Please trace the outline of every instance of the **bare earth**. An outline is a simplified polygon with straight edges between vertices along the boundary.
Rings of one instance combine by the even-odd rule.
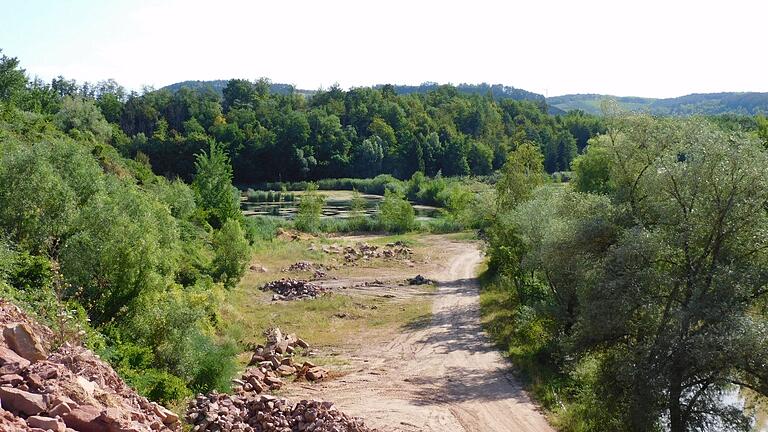
[[[429,276],[439,282],[439,290],[434,300],[432,321],[417,324],[395,336],[389,344],[373,344],[352,356],[354,371],[335,380],[312,386],[296,386],[289,390],[288,396],[331,400],[346,413],[364,418],[367,424],[383,431],[469,431],[500,432],[553,431],[516,379],[509,372],[509,365],[494,348],[482,331],[480,323],[478,288],[475,271],[481,260],[480,251],[471,243],[441,241],[437,246],[451,253],[438,272]]]

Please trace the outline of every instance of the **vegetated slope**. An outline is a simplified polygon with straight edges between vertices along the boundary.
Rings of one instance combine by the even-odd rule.
[[[621,107],[631,111],[646,111],[654,114],[665,115],[689,115],[700,114],[704,115],[733,114],[740,114],[751,115],[768,112],[768,93],[748,92],[722,92],[720,93],[692,94],[679,97],[661,99],[637,97],[621,97],[599,94],[573,94],[547,98],[548,105],[564,111],[580,110],[593,114],[600,114],[600,103],[606,99],[615,99]]]
[[[540,101],[544,103],[544,96],[530,91],[500,84],[469,84],[463,83],[456,86],[459,93],[463,94],[484,96],[490,93],[495,99],[506,99]],[[175,92],[182,88],[200,91],[209,89],[221,95],[229,80],[214,80],[206,81],[190,80],[172,84],[161,88]],[[421,94],[436,90],[442,85],[434,82],[426,82],[419,85],[391,85],[397,94]],[[280,83],[270,83],[270,93],[285,95],[294,92],[306,95],[313,95],[316,90],[296,89],[293,85]],[[386,84],[379,84],[371,87],[378,89],[384,88]]]
[[[220,95],[224,94],[222,90],[226,87],[229,80],[189,80],[168,85],[161,88],[175,92],[182,88],[186,88],[197,91],[211,90]],[[270,92],[275,94],[286,95],[295,92],[306,95],[312,95],[316,91],[310,90],[296,89],[293,85],[280,83],[270,83]]]
[[[0,431],[52,430],[101,431],[117,432],[163,430],[168,431],[181,429],[179,418],[176,414],[140,396],[120,379],[112,368],[87,349],[66,343],[62,336],[35,322],[14,305],[0,298],[0,327],[4,330],[0,334],[0,396],[2,403],[0,410]]]
[[[492,95],[494,99],[508,99],[521,100],[544,101],[545,99],[543,95],[532,92],[526,90],[500,84],[489,84],[487,83],[473,84],[462,83],[455,86],[460,94],[472,94],[484,96],[488,94]],[[397,94],[404,94],[425,93],[436,90],[440,87],[440,84],[433,82],[425,82],[418,86],[404,85],[392,85]],[[384,84],[380,84],[373,87],[379,89],[383,88]]]

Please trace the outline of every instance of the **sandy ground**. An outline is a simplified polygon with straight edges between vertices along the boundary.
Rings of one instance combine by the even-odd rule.
[[[553,431],[516,379],[509,371],[510,367],[484,335],[480,325],[478,287],[474,272],[481,259],[481,253],[474,244],[445,240],[434,245],[450,256],[429,277],[440,282],[434,304],[431,321],[414,324],[397,335],[388,343],[369,346],[351,356],[352,372],[335,380],[315,385],[292,386],[286,395],[292,398],[303,397],[333,401],[346,413],[364,418],[367,424],[383,431],[469,431],[500,432]]]

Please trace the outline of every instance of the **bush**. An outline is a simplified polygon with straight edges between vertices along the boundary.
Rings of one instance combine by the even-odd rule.
[[[321,220],[319,227],[319,232],[336,233],[365,232],[371,232],[380,230],[380,226],[377,220],[370,217],[365,216],[360,218],[338,219],[329,218]]]
[[[384,230],[391,232],[400,233],[412,230],[416,225],[415,216],[415,212],[411,204],[401,196],[394,192],[386,191],[384,198],[379,207],[379,223]]]
[[[448,218],[439,218],[428,222],[426,226],[427,230],[431,233],[439,234],[446,233],[451,233],[461,231],[466,227],[456,220]]]
[[[322,209],[325,201],[325,198],[317,192],[317,185],[313,184],[309,184],[304,194],[300,197],[298,212],[294,222],[297,229],[307,232],[316,232],[319,230],[322,213]]]
[[[267,216],[256,216],[244,218],[244,224],[245,236],[252,245],[260,241],[270,241],[276,237],[278,228],[290,226],[290,223],[279,217]]]
[[[244,274],[248,262],[250,258],[250,248],[239,222],[235,220],[231,219],[225,222],[221,229],[214,234],[213,241],[215,256],[213,260],[215,275],[218,281],[223,282],[225,287],[230,288],[234,287]]]

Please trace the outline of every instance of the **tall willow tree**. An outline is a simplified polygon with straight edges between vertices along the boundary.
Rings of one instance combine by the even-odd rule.
[[[618,190],[613,198],[624,208],[624,232],[605,257],[601,276],[583,292],[577,345],[581,350],[602,350],[601,385],[605,400],[632,431],[648,431],[665,425],[673,432],[696,430],[749,430],[749,419],[738,406],[726,403],[723,396],[734,384],[768,396],[768,322],[764,311],[768,294],[768,172],[768,157],[758,142],[746,136],[725,133],[699,120],[659,120],[640,116],[616,119],[607,144],[611,160],[611,177]]]

